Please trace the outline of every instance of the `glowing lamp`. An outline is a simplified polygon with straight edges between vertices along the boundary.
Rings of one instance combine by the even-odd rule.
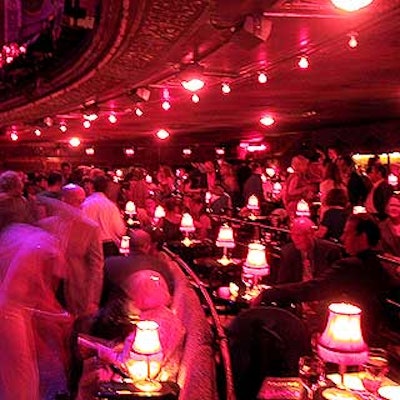
[[[146,183],[151,184],[153,181],[153,179],[151,175],[146,175],[145,180]]]
[[[85,149],[86,156],[87,155],[89,156],[94,155],[95,151],[93,147],[89,147]]]
[[[268,116],[265,116],[260,119],[260,123],[265,126],[270,126],[274,124],[275,122],[274,118],[272,116],[266,115]]]
[[[135,110],[135,112],[136,116],[140,117],[145,113],[140,109],[142,108],[137,107]]]
[[[39,137],[39,135],[40,137],[42,133],[40,129],[35,129],[34,132],[35,135]]]
[[[388,183],[392,186],[396,186],[398,185],[398,181],[399,181],[397,176],[395,174],[391,173],[390,175],[389,173],[388,179]]]
[[[357,47],[358,46],[357,35],[353,33],[349,35],[348,46],[353,49]]]
[[[400,399],[400,386],[391,386],[387,385],[389,386],[383,386],[378,389],[378,392],[379,396],[386,400],[396,400]]]
[[[280,182],[275,182],[273,185],[273,193],[274,195],[278,195],[280,194],[282,190],[282,186]]]
[[[132,347],[133,352],[137,353],[137,354],[146,356],[147,360],[147,376],[145,380],[135,382],[135,386],[141,390],[146,392],[157,391],[161,389],[161,384],[158,382],[152,379],[151,363],[150,356],[160,353],[162,349],[159,336],[159,325],[154,321],[139,321],[136,326],[136,332],[134,341]]]
[[[304,200],[302,199],[297,203],[296,212],[296,216],[301,217],[310,217],[310,212],[308,203]]]
[[[198,103],[200,100],[200,98],[195,92],[191,97],[192,102],[194,103]]]
[[[156,135],[160,140],[164,140],[168,138],[170,135],[168,131],[164,129],[159,129],[161,130],[157,131]]]
[[[263,277],[269,275],[270,270],[266,258],[265,250],[265,246],[259,243],[250,243],[248,246],[248,251],[245,263],[243,264],[242,271],[242,279],[246,286],[246,295],[251,297],[256,296],[260,293],[261,289],[259,285],[259,280]]]
[[[367,213],[367,211],[365,207],[363,206],[354,206],[352,212],[354,214],[363,214]]]
[[[19,138],[18,134],[14,131],[12,133],[11,131],[10,137],[12,141],[17,141]]]
[[[267,82],[268,78],[266,74],[262,72],[258,74],[258,82],[261,84],[265,84]]]
[[[247,207],[248,209],[254,211],[258,211],[259,209],[259,201],[257,197],[258,196],[252,195],[248,197]]]
[[[203,80],[196,78],[195,78],[188,81],[182,81],[181,83],[184,88],[185,89],[191,92],[195,92],[202,89],[204,87],[205,83]]]
[[[65,133],[68,129],[66,123],[61,123],[59,127],[59,130],[63,133]]]
[[[133,147],[128,147],[130,148],[126,148],[125,147],[124,152],[127,157],[132,157],[135,153],[135,151]]]
[[[134,202],[132,201],[128,201],[125,206],[125,213],[130,216],[136,214],[136,207]]]
[[[370,5],[373,1],[374,0],[331,0],[331,1],[335,7],[340,9],[344,11],[352,12],[357,11]]]
[[[265,171],[266,171],[266,173],[270,178],[274,177],[276,172],[275,173],[275,169],[271,167],[267,167]]]
[[[309,66],[309,62],[307,57],[305,56],[301,56],[298,62],[298,64],[299,68],[303,69],[307,69]]]
[[[218,260],[219,263],[223,265],[227,265],[232,263],[232,260],[229,258],[228,253],[228,249],[233,248],[235,247],[235,243],[233,235],[233,229],[229,226],[225,224],[220,227],[218,235],[216,242],[216,246],[218,247],[222,247],[223,249],[223,254],[222,258]]]
[[[162,107],[165,111],[168,111],[171,107],[171,105],[169,101],[168,100],[165,100],[164,102],[163,100]]]
[[[184,213],[182,216],[180,228],[181,231],[184,232],[185,237],[182,241],[183,244],[188,247],[192,244],[192,242],[189,237],[189,234],[195,231],[194,223],[193,220],[192,216],[188,213]]]
[[[118,121],[116,116],[115,113],[111,113],[108,117],[108,119],[111,124],[115,124]]]
[[[154,212],[154,216],[153,220],[156,225],[160,219],[165,217],[166,214],[164,209],[161,205],[157,205]]]
[[[129,254],[130,250],[130,237],[128,236],[122,236],[119,249],[120,254],[127,255]]]
[[[182,150],[182,154],[185,156],[190,156],[192,154],[192,150],[189,148],[185,148]]]
[[[74,137],[70,139],[69,144],[73,147],[78,147],[81,143],[79,138],[78,137]]]
[[[225,155],[225,149],[223,148],[216,148],[215,151],[218,156],[222,156]]]
[[[231,92],[231,88],[229,84],[227,83],[223,83],[221,87],[222,93],[225,94],[229,94]]]
[[[293,166],[292,168],[291,166],[287,168],[287,172],[291,174],[293,174],[295,172],[293,168]]]
[[[367,361],[368,357],[368,348],[363,338],[360,321],[361,319],[361,309],[353,305],[346,303],[334,303],[329,306],[329,312],[328,321],[325,329],[319,338],[317,347],[319,356],[325,361],[333,363],[339,364],[342,380],[347,365],[360,365]]]
[[[205,194],[205,202],[208,206],[209,205],[211,200],[212,196],[211,192],[208,192],[208,190]]]

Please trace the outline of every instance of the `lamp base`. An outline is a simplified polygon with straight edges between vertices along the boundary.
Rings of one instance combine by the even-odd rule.
[[[217,262],[224,266],[226,266],[233,263],[233,260],[228,257],[225,255],[224,255],[219,259],[218,258]]]
[[[147,380],[143,380],[135,382],[134,381],[134,386],[139,390],[145,392],[156,392],[160,391],[162,387],[162,383],[149,379],[145,379]]]

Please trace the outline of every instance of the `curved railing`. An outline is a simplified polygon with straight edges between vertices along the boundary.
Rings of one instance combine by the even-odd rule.
[[[220,400],[236,400],[233,382],[233,377],[230,357],[228,345],[228,339],[221,324],[219,317],[212,300],[203,283],[188,265],[176,254],[167,247],[163,245],[163,251],[174,261],[175,261],[182,270],[191,280],[196,286],[200,292],[203,300],[210,313],[215,330],[216,338],[219,344],[220,353],[225,375],[225,388],[224,399],[220,398]]]

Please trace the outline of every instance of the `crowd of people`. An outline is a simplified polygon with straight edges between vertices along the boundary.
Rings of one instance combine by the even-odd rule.
[[[215,239],[213,215],[243,215],[249,197],[256,196],[262,212],[275,216],[280,208],[279,223],[290,228],[292,242],[283,247],[275,287],[262,293],[254,303],[289,302],[302,303],[302,312],[320,315],[321,300],[340,298],[343,294],[366,310],[365,324],[375,326],[382,294],[395,287],[398,269],[383,267],[377,256],[377,250],[400,258],[400,197],[387,182],[387,169],[377,158],[371,159],[364,174],[357,170],[350,156],[341,155],[331,147],[326,156],[322,152],[312,160],[299,154],[291,160],[292,173],[286,176],[274,165],[274,174],[265,175],[267,164],[257,163],[234,165],[224,160],[193,164],[188,169],[180,168],[174,174],[169,166],[160,166],[154,176],[140,166],[116,171],[85,167],[72,168],[68,162],[62,163],[60,170],[46,173],[6,171],[0,174],[0,289],[2,330],[1,353],[5,362],[0,363],[0,399],[53,399],[57,393],[68,393],[82,399],[91,399],[87,379],[80,380],[80,365],[71,342],[78,332],[85,332],[118,344],[121,352],[125,340],[131,340],[132,320],[143,318],[159,319],[163,341],[171,337],[162,333],[165,326],[174,328],[176,341],[162,344],[172,355],[183,339],[184,328],[173,316],[168,308],[173,290],[173,283],[154,245],[156,239],[168,242],[183,239],[180,226],[183,212],[191,213],[198,240]],[[296,216],[297,203],[303,199],[311,205],[320,202],[319,212],[310,219]],[[125,207],[126,201],[133,201],[136,207],[135,213],[140,229],[127,229]],[[120,255],[121,237],[130,235],[131,253],[128,258]],[[342,258],[342,251],[327,238],[343,244],[348,258]],[[365,206],[365,213],[354,215],[352,211],[354,206]],[[161,205],[166,214],[158,218],[155,210]],[[273,189],[275,181],[284,185],[279,192]]]

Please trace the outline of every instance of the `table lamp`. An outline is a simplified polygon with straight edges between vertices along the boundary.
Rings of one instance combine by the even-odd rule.
[[[254,195],[249,196],[247,204],[247,208],[250,210],[255,212],[259,211],[259,201],[257,197],[253,194]]]
[[[358,206],[354,206],[352,210],[352,213],[355,214],[363,214],[367,213],[366,207],[359,205]]]
[[[272,192],[275,197],[277,197],[281,194],[282,190],[282,184],[279,182],[275,182],[273,185]]]
[[[135,219],[137,213],[136,210],[136,206],[134,202],[132,201],[128,201],[125,206],[125,213],[128,217],[127,221],[127,225],[130,227],[132,227],[135,225],[139,224],[139,223],[136,218]]]
[[[329,312],[328,321],[325,329],[319,338],[317,346],[318,354],[323,361],[334,363],[339,365],[339,371],[342,378],[342,385],[345,371],[347,366],[352,365],[360,365],[366,362],[368,358],[368,348],[363,338],[360,322],[361,318],[361,309],[351,304],[345,303],[334,303],[329,306]]]
[[[154,224],[156,224],[158,223],[160,219],[164,218],[166,214],[164,209],[161,205],[157,205],[157,207],[155,209],[153,220]]]
[[[245,263],[243,264],[242,271],[242,278],[246,286],[246,295],[257,295],[261,290],[258,285],[258,283],[262,277],[269,275],[270,270],[266,258],[265,250],[265,246],[259,243],[253,242],[248,245],[248,251]]]
[[[119,249],[120,254],[122,254],[126,256],[129,255],[130,251],[130,236],[125,235],[123,236],[122,236]]]
[[[396,187],[398,186],[399,180],[397,176],[395,174],[391,173],[390,173],[388,177],[388,181],[389,185]]]
[[[297,203],[296,210],[296,216],[299,217],[310,217],[310,211],[308,203],[303,199]]]
[[[216,247],[223,247],[223,256],[217,261],[221,264],[225,266],[230,264],[234,261],[228,256],[228,249],[235,248],[235,243],[233,235],[233,229],[225,224],[220,227],[218,235],[216,242]]]
[[[150,392],[159,391],[162,386],[159,382],[155,381],[152,377],[158,374],[160,367],[160,361],[151,361],[149,357],[161,353],[162,350],[159,336],[159,325],[154,321],[144,320],[146,321],[139,321],[136,325],[136,329],[135,338],[132,347],[133,352],[145,356],[147,364],[147,377],[134,383],[137,388],[145,392]],[[150,365],[156,363],[158,365]]]
[[[191,238],[190,240],[189,234],[195,231],[194,223],[193,220],[192,216],[188,213],[184,213],[181,220],[180,231],[182,231],[183,232],[185,236],[182,242],[185,246],[189,247],[192,243]]]

